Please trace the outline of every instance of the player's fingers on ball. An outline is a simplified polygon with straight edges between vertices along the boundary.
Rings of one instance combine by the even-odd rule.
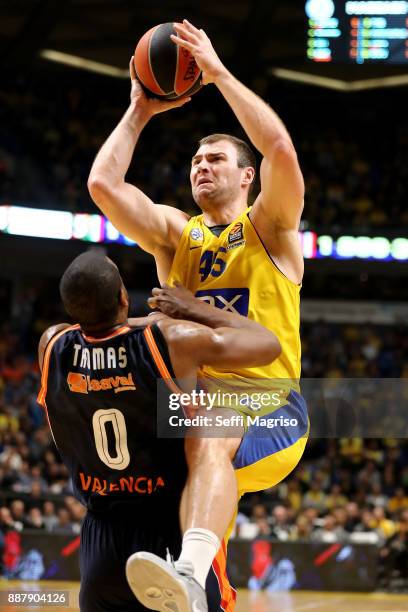
[[[183,19],[183,24],[189,31],[193,32],[198,33],[200,30],[197,28],[190,22],[186,19]]]
[[[185,33],[183,34],[188,35],[189,33],[188,29],[184,23],[176,22],[174,22],[174,29],[178,32]]]
[[[194,45],[188,41],[184,39],[178,37],[174,35],[171,35],[170,37],[173,42],[179,46],[183,47],[189,50],[190,52],[194,47]]]
[[[184,39],[188,39],[189,33],[187,29],[181,24],[177,23],[174,23],[174,29],[179,37]]]
[[[199,30],[193,31],[187,29],[182,26],[177,28],[177,32],[178,36],[193,43],[198,44],[200,41]]]
[[[184,40],[187,40],[191,42],[195,42],[195,43],[199,42],[199,38],[195,33],[188,30],[182,25],[178,24],[174,24],[174,27],[176,31],[178,36]]]
[[[134,65],[134,56],[133,56],[130,58],[129,67],[130,76],[132,80],[136,80],[136,73]]]

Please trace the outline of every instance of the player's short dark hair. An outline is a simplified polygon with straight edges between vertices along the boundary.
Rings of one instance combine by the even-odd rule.
[[[228,141],[234,145],[237,151],[237,161],[238,167],[242,168],[250,166],[256,170],[256,158],[254,153],[248,144],[244,141],[232,135],[221,133],[214,133],[199,140],[199,146],[210,144],[224,140]]]
[[[64,307],[73,320],[85,327],[92,327],[104,324],[108,327],[115,322],[119,307],[120,292],[123,282],[118,269],[113,262],[101,253],[93,251],[88,251],[75,258],[65,271],[60,282],[60,294]]]

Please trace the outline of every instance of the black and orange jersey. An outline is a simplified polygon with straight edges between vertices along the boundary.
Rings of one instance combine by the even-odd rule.
[[[157,325],[141,328],[121,327],[106,338],[94,338],[84,335],[78,324],[65,329],[52,338],[45,350],[39,402],[45,409],[55,443],[70,474],[75,495],[93,512],[128,511],[155,521],[159,512],[168,513],[171,507],[177,513],[180,496],[187,476],[183,440],[159,439],[156,434],[157,418],[157,378],[162,377],[174,377],[165,341]]]

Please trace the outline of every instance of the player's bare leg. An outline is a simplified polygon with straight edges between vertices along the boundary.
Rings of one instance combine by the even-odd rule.
[[[185,450],[189,471],[188,481],[183,493],[180,515],[183,532],[193,528],[199,528],[211,530],[222,540],[236,510],[238,499],[237,483],[232,461],[241,442],[241,438],[194,438],[186,438]]]
[[[176,567],[186,563],[192,564],[194,579],[204,587],[211,565],[236,511],[238,500],[237,482],[232,462],[242,440],[243,428],[235,426],[234,430],[227,428],[223,431],[213,429],[209,432],[203,431],[193,437],[186,437],[185,449],[189,472],[188,480],[183,493],[180,512],[181,525],[184,534],[181,555],[176,563]],[[222,416],[233,415],[232,411],[224,410]],[[215,433],[219,436],[224,433],[224,437],[203,437]]]

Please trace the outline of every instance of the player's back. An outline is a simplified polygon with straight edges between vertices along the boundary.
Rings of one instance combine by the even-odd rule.
[[[38,400],[46,408],[53,437],[63,460],[70,472],[75,494],[92,512],[109,512],[113,509],[121,514],[130,511],[134,517],[141,516],[145,520],[155,520],[164,507],[177,509],[187,472],[184,453],[183,440],[158,439],[156,435],[156,382],[163,369],[163,363],[174,378],[164,338],[157,325],[146,328],[131,328],[125,325],[106,338],[92,338],[84,335],[79,326],[72,326],[57,334],[48,344],[44,357],[42,385]]]

